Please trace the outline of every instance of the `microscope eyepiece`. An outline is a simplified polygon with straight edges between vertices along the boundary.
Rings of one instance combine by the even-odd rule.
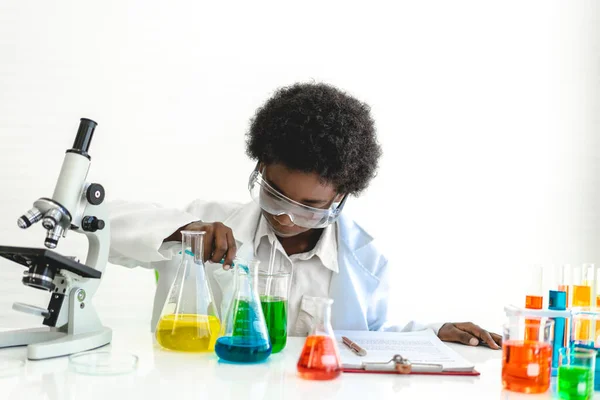
[[[97,125],[95,121],[85,118],[81,118],[79,128],[72,149],[73,150],[81,152],[83,155],[87,155],[90,146],[94,131]]]

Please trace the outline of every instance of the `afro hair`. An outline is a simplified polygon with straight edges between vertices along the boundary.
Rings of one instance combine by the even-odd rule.
[[[358,194],[365,189],[376,173],[381,150],[376,138],[374,122],[370,114],[370,107],[336,88],[330,85],[321,83],[298,83],[291,86],[278,89],[272,97],[258,110],[252,119],[247,137],[247,153],[250,158],[268,164],[279,163],[291,169],[311,173],[317,173],[323,181],[333,185],[339,193]]]

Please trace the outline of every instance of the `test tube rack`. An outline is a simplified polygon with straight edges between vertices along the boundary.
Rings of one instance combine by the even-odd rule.
[[[593,314],[597,315],[597,319],[600,323],[600,308],[593,307],[589,308],[581,307],[572,307],[565,310],[558,310],[542,309],[538,310],[534,309],[529,309],[512,305],[503,307],[509,323],[516,322],[516,319],[521,317],[526,318],[565,318],[568,323],[574,316],[582,314]],[[571,327],[567,325],[566,334],[566,341],[567,343],[571,342]]]
[[[528,309],[523,307],[519,307],[514,305],[509,305],[504,307],[505,313],[510,323],[511,319],[522,317],[555,318],[570,318],[578,311],[577,308],[571,308],[566,310],[532,309]],[[599,311],[600,314],[600,308]]]

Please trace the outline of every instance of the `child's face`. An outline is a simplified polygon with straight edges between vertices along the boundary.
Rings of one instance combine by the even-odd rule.
[[[294,201],[310,207],[328,209],[335,200],[339,201],[342,196],[338,195],[333,185],[322,182],[318,174],[314,173],[307,173],[290,169],[281,164],[270,164],[264,170],[264,179],[275,189],[285,196]],[[310,229],[295,225],[287,215],[276,216],[263,211],[263,214],[277,235],[281,237],[291,237],[307,231]]]

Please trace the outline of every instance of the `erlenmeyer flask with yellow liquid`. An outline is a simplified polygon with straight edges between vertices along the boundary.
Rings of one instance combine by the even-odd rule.
[[[212,294],[207,279],[202,257],[204,232],[192,231],[182,231],[182,241],[181,262],[174,280],[171,286],[156,328],[156,340],[164,349],[187,352],[212,352],[220,330],[220,323]]]

